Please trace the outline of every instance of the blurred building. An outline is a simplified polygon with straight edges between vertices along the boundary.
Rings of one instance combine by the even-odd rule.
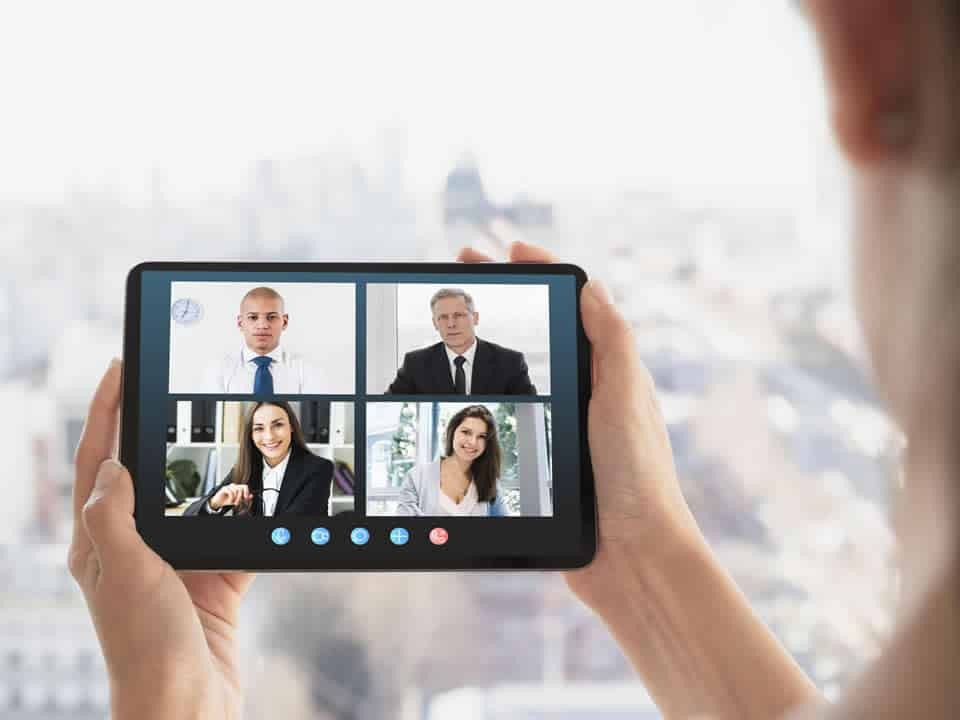
[[[79,592],[66,567],[67,547],[61,544],[0,547],[0,657],[0,717],[11,720],[99,720],[109,717],[109,692],[106,673],[96,636]]]

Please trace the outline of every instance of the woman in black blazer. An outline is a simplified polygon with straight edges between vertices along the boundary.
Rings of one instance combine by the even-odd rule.
[[[324,516],[328,515],[328,501],[334,466],[329,460],[314,455],[307,447],[299,420],[289,404],[283,401],[258,402],[248,415],[245,423],[237,462],[222,483],[205,496],[191,504],[184,512],[183,516],[222,515],[232,508],[234,515],[258,516],[288,514],[306,514]]]

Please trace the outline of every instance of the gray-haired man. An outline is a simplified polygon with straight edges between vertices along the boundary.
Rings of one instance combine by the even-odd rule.
[[[525,395],[536,395],[536,389],[530,380],[526,363],[522,353],[476,337],[475,329],[480,318],[472,297],[461,288],[445,288],[436,292],[431,300],[432,322],[442,341],[426,348],[406,353],[403,363],[387,392],[393,394]]]

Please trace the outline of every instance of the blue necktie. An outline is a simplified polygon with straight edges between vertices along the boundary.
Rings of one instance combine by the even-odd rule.
[[[273,378],[268,366],[272,363],[272,358],[265,356],[260,356],[252,359],[257,366],[254,382],[253,392],[257,395],[274,395]]]

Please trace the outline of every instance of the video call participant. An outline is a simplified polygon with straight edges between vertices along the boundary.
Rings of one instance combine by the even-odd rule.
[[[446,429],[445,456],[430,464],[414,466],[404,480],[396,514],[406,516],[508,516],[512,514],[498,490],[498,482],[502,461],[495,420],[487,407],[474,405],[462,409],[451,418]]]
[[[305,514],[326,516],[334,465],[329,460],[316,456],[307,448],[298,418],[287,402],[259,402],[249,414],[246,421],[237,462],[220,485],[185,509],[184,516],[221,515],[233,507],[235,515],[270,516],[284,514]]]
[[[286,394],[316,392],[315,372],[302,358],[281,347],[281,336],[288,326],[289,320],[283,297],[274,289],[267,287],[257,287],[246,293],[241,301],[237,324],[244,341],[239,351],[230,353],[207,372],[204,393],[240,393],[270,396],[275,393]]]
[[[529,378],[527,365],[522,353],[476,337],[475,328],[479,323],[479,316],[472,297],[462,289],[446,288],[435,292],[430,303],[433,325],[440,335],[442,341],[426,348],[406,353],[402,366],[388,389],[386,394],[451,394],[536,395],[536,389]]]

